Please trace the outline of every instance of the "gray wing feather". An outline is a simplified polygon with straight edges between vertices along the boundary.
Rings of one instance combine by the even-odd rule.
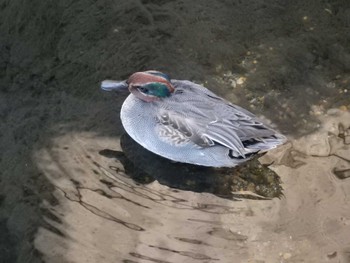
[[[242,142],[234,128],[221,123],[222,122],[214,122],[216,123],[211,123],[208,125],[206,130],[203,135],[227,147],[240,153],[240,155],[244,156],[244,146]]]
[[[219,97],[204,87],[188,81],[174,81],[175,93],[166,99],[166,103],[158,102],[157,109],[160,109],[157,114],[158,124],[174,131],[170,133],[173,138],[166,138],[177,140],[175,134],[186,138],[193,143],[201,147],[210,147],[217,143],[235,151],[238,155],[243,156],[250,151],[244,147],[243,141],[254,139],[263,143],[263,138],[271,136],[277,133],[263,124],[250,112]]]

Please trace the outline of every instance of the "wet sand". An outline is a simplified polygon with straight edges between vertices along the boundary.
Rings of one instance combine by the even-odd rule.
[[[13,1],[0,4],[0,153],[0,262],[283,262],[350,262],[349,162],[350,54],[349,46],[350,4],[346,1],[328,3],[317,1],[309,2],[255,1],[241,3],[237,1],[205,1],[200,4],[177,1],[132,1],[68,2]],[[145,69],[163,70],[175,78],[193,80],[204,85],[233,102],[242,105],[271,123],[289,137],[290,143],[260,158],[280,177],[284,196],[267,200],[230,200],[207,192],[203,193],[171,187],[163,182],[140,183],[127,176],[122,161],[101,154],[102,150],[122,151],[119,144],[123,131],[119,118],[119,110],[125,95],[104,94],[97,89],[102,79],[125,79],[130,73]]]

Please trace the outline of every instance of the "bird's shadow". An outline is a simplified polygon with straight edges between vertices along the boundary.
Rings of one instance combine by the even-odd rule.
[[[124,133],[121,137],[121,145],[123,152],[105,149],[98,152],[105,157],[115,158],[123,164],[126,174],[138,183],[143,184],[148,184],[156,180],[161,184],[177,189],[190,191],[211,193],[217,196],[234,200],[238,198],[263,199],[269,199],[282,196],[282,189],[279,176],[265,165],[261,165],[256,158],[244,164],[234,168],[214,168],[174,162],[159,156],[145,149],[132,139],[128,134]]]

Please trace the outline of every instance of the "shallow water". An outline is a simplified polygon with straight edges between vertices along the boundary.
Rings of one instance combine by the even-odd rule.
[[[213,188],[205,188],[209,183],[199,186],[202,181],[189,178],[195,181],[181,184],[181,170],[179,180],[170,176],[172,181],[154,171],[153,175],[159,182],[139,174],[136,180],[125,173],[129,166],[119,160],[125,157],[121,153],[115,139],[91,133],[74,133],[58,136],[50,146],[37,151],[34,158],[40,169],[54,185],[58,205],[43,204],[42,209],[46,211],[45,220],[51,227],[41,227],[35,239],[35,245],[49,261],[58,262],[64,258],[74,262],[99,261],[136,262],[140,260],[162,262],[191,262],[198,260],[205,262],[217,261],[228,262],[234,257],[239,262],[245,262],[262,260],[266,262],[300,262],[305,259],[309,262],[321,262],[335,258],[347,263],[350,214],[348,208],[350,182],[346,179],[337,177],[335,171],[349,171],[350,165],[349,157],[350,147],[338,136],[336,142],[329,140],[328,132],[318,132],[290,143],[263,156],[260,162],[267,163],[275,162],[270,166],[280,177],[283,188],[283,197],[256,201],[251,192],[229,198],[222,193],[227,193],[227,176],[222,175],[222,187],[218,191],[214,173],[212,182]],[[322,127],[327,131],[332,131],[333,124],[342,123],[349,126],[350,114],[339,111],[335,115],[324,118]],[[316,147],[324,150],[322,143],[331,143],[331,151],[326,155],[322,152],[315,152]],[[318,137],[317,143],[310,138]],[[115,151],[108,150],[112,144]],[[155,164],[156,170],[163,171]],[[142,179],[151,182],[138,182]],[[236,175],[232,171],[231,178]]]
[[[350,94],[349,85],[350,53],[349,48],[350,4],[346,1],[329,2],[320,1],[287,3],[283,1],[201,1],[201,3],[177,1],[99,1],[95,3],[83,1],[33,2],[14,0],[0,3],[0,117],[0,262],[346,262],[350,262],[349,161]],[[168,162],[135,148],[125,135],[118,116],[125,94],[104,94],[99,91],[99,82],[104,79],[125,79],[130,73],[145,69],[161,69],[177,79],[189,79],[202,84],[231,101],[247,108],[281,130],[290,139],[287,144],[238,169],[207,169]],[[140,155],[129,154],[136,150]]]

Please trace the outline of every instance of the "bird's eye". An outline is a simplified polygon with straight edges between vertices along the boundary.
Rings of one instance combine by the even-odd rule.
[[[138,89],[138,90],[143,93],[148,93],[149,90],[147,88],[140,86],[136,88]]]

